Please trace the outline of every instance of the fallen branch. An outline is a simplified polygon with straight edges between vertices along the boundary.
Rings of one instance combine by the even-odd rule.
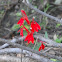
[[[14,38],[9,42],[15,42],[13,43],[23,40],[26,36],[22,37]],[[7,43],[3,44],[5,45],[0,46],[0,49],[2,49],[10,45]],[[7,41],[9,41],[8,39]]]
[[[34,35],[34,38],[37,38],[37,36],[39,40],[44,41],[47,43],[48,43],[47,46],[58,47],[62,48],[62,43],[57,43],[54,41],[50,39],[47,39],[40,35]],[[22,37],[14,38],[9,42],[14,42],[23,41],[21,40],[25,39],[26,36]],[[0,46],[0,49],[2,49],[10,45],[6,43],[4,45]],[[8,39],[7,41],[9,41]],[[6,39],[5,38],[5,40],[6,40]]]
[[[60,24],[62,24],[62,20],[59,19],[46,13],[41,11],[33,6],[28,0],[23,0],[23,3],[29,7],[30,8],[34,10],[40,14],[41,14],[54,20],[58,22],[60,22]]]
[[[46,58],[40,56],[34,53],[30,52],[26,50],[23,50],[23,52],[22,51],[22,49],[18,48],[7,48],[5,49],[0,50],[0,54],[11,53],[22,53],[25,55],[25,57],[29,57],[30,58],[38,60],[36,61],[47,62],[54,62]],[[16,58],[15,57],[15,59],[16,59]],[[20,59],[20,61],[21,61],[21,60]]]
[[[59,59],[57,60],[62,60],[62,57],[54,56],[56,55],[52,55],[45,53],[41,53],[43,52],[36,51],[33,49],[29,48],[25,46],[23,46],[19,44],[14,43],[4,39],[0,38],[0,42],[4,42],[9,44],[15,47],[17,47],[25,50],[30,51],[36,54],[45,56],[45,57]]]
[[[11,53],[21,53],[21,49],[19,48],[6,48],[1,50],[0,49],[0,54]]]
[[[44,41],[47,43],[48,43],[47,46],[58,47],[62,48],[62,43],[57,43],[54,41],[50,39],[47,39],[40,35],[34,35],[34,38],[37,38],[37,36],[39,40]],[[25,39],[26,36],[25,35],[23,39],[23,37],[14,38],[10,41],[12,42],[16,42],[21,41],[24,39]],[[0,49],[4,48],[10,45],[6,43],[4,45],[0,46]],[[8,39],[7,41],[9,41]]]

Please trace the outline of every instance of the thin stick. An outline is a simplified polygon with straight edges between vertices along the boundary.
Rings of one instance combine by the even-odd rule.
[[[44,51],[42,52],[45,53],[53,48],[54,47],[52,47],[48,49]]]
[[[38,39],[38,38],[37,36],[35,44],[33,48],[34,49],[37,43]]]

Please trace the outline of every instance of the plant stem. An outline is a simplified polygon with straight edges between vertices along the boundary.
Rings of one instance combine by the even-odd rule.
[[[37,36],[35,44],[33,48],[34,49],[37,43],[38,39],[38,38]]]

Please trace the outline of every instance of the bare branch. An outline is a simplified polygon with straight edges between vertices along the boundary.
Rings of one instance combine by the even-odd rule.
[[[44,57],[42,57],[36,54],[26,50],[23,50],[23,52],[22,51],[22,49],[18,48],[7,48],[5,49],[0,50],[0,54],[9,53],[22,53],[25,55],[25,57],[29,57],[30,58],[38,60],[36,61],[47,62],[54,62]],[[23,59],[23,58],[22,57],[22,59]],[[20,61],[21,61],[21,60],[20,59]]]
[[[62,43],[57,43],[54,41],[50,39],[47,39],[40,35],[34,35],[34,39],[35,37],[37,40],[37,36],[39,40],[40,38],[41,41],[45,41],[47,44],[48,42],[47,46],[58,47],[62,48]],[[23,39],[23,37],[14,38],[10,41],[12,42],[16,42],[21,41],[24,39],[25,39],[26,36],[25,35]],[[0,49],[4,48],[10,45],[6,43],[4,45],[0,46]],[[7,41],[9,41],[8,39]],[[4,41],[5,41],[5,40],[4,39]]]
[[[53,48],[53,47],[49,48],[46,50],[42,52],[45,53]]]
[[[62,57],[54,56],[56,55],[52,55],[45,53],[41,53],[43,52],[36,51],[33,49],[29,48],[25,46],[22,46],[22,45],[11,42],[5,39],[0,38],[0,42],[4,42],[9,44],[15,47],[21,48],[22,49],[27,50],[39,55],[42,55],[49,58],[54,58],[60,60],[62,60]]]
[[[13,42],[17,42],[22,40],[26,37],[25,35],[23,39],[23,37],[14,38],[10,41]],[[0,49],[2,49],[10,45],[6,43],[4,45],[0,46]],[[9,40],[8,39],[8,41],[9,41]]]
[[[6,48],[1,50],[0,49],[0,54],[11,53],[21,53],[21,49],[19,48]]]

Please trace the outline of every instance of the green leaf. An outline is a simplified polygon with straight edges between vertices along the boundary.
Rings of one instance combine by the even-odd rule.
[[[19,12],[15,14],[17,15],[15,16],[19,16],[17,17],[21,16],[21,12]]]
[[[35,48],[33,48],[37,51],[38,51],[41,44],[41,43],[38,42]]]
[[[28,29],[31,28],[27,25],[24,26]]]
[[[62,42],[62,37],[60,39]]]
[[[48,3],[46,8],[44,8],[44,12],[47,12],[48,8],[49,10],[50,5]]]
[[[2,14],[5,12],[3,11],[4,10],[0,11],[1,15]]]
[[[58,60],[55,62],[62,62],[62,61]]]
[[[56,38],[58,39],[54,40],[58,43],[61,43],[61,39]]]
[[[25,37],[27,34],[27,33],[24,29],[23,34]]]
[[[20,26],[18,24],[14,24],[11,29],[14,31],[15,30],[19,28]]]
[[[32,10],[32,14],[34,11],[35,10]]]
[[[45,33],[44,37],[48,39],[48,34],[46,30]]]
[[[36,8],[37,8],[37,6],[33,6]]]
[[[62,24],[57,24],[56,27],[57,28]]]
[[[55,59],[51,59],[49,60],[56,61],[56,59]]]

